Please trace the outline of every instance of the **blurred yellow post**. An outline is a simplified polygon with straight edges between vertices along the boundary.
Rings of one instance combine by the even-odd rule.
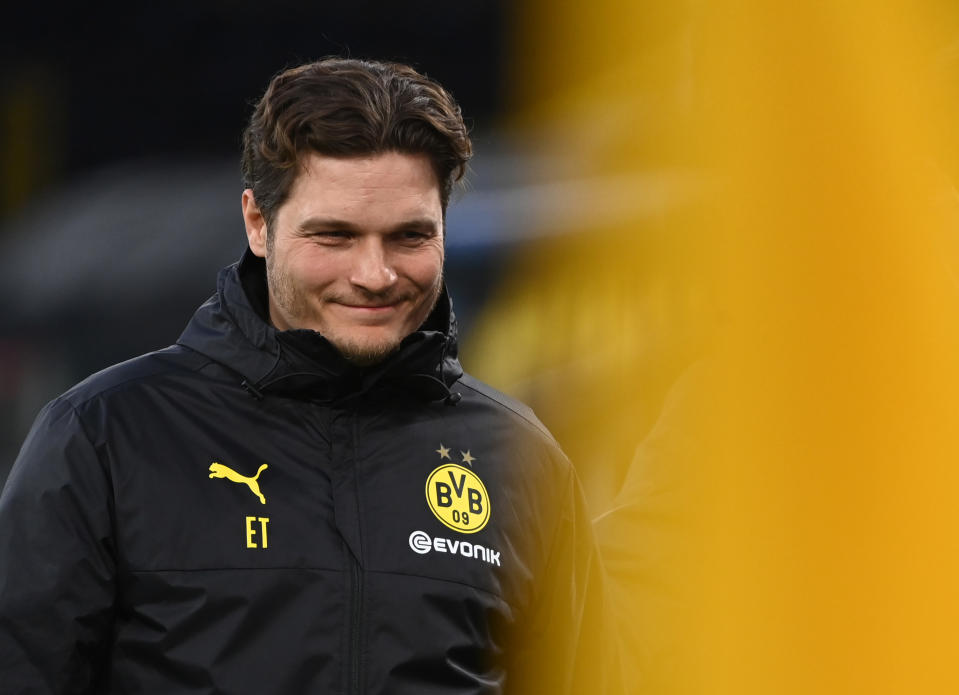
[[[589,493],[613,597],[628,693],[959,693],[954,627],[959,621],[959,202],[955,186],[959,21],[945,2],[693,2],[664,8],[662,3],[528,1],[517,11],[514,59],[515,133],[557,159],[551,171],[588,192],[578,213],[539,222],[562,236],[526,248],[470,347],[479,375],[516,391],[538,408],[575,461]]]

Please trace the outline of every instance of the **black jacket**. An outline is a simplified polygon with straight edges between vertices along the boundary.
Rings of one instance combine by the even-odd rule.
[[[576,664],[590,666],[596,655],[577,660],[594,616],[596,562],[575,476],[560,449],[528,409],[462,373],[456,357],[455,324],[446,293],[422,329],[405,339],[398,353],[372,369],[354,368],[313,331],[275,331],[267,322],[263,261],[250,255],[219,274],[217,294],[198,310],[177,344],[97,373],[45,407],[31,430],[0,499],[0,693],[465,693],[601,691]]]

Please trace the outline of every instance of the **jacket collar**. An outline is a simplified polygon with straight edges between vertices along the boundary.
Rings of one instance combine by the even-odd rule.
[[[419,330],[406,337],[398,350],[381,363],[367,368],[352,366],[320,333],[304,329],[277,331],[268,321],[268,301],[264,261],[247,250],[239,262],[221,270],[218,276],[216,294],[198,309],[177,342],[204,355],[236,372],[239,381],[255,396],[280,392],[325,400],[341,399],[362,394],[378,384],[392,385],[410,391],[430,400],[450,399],[450,388],[463,373],[457,358],[456,323],[450,298],[445,286],[435,308]]]

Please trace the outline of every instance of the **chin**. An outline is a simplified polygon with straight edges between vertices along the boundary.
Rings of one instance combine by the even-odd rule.
[[[357,366],[364,367],[371,366],[383,361],[398,349],[400,344],[400,340],[389,340],[363,343],[353,342],[333,342],[334,346],[347,361]]]

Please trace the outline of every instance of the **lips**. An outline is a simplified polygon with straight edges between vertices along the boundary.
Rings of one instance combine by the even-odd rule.
[[[356,310],[379,311],[394,309],[398,307],[410,298],[407,296],[396,296],[387,300],[381,299],[378,301],[357,301],[344,298],[331,298],[326,301],[339,305],[348,309]]]
[[[375,316],[384,315],[393,312],[399,308],[399,302],[394,304],[378,305],[357,305],[341,304],[340,306],[347,311],[355,315],[368,316]]]
[[[360,325],[385,325],[393,322],[402,311],[403,305],[402,301],[398,300],[390,303],[379,303],[375,304],[363,303],[357,304],[341,302],[336,303],[341,317],[345,320]]]

